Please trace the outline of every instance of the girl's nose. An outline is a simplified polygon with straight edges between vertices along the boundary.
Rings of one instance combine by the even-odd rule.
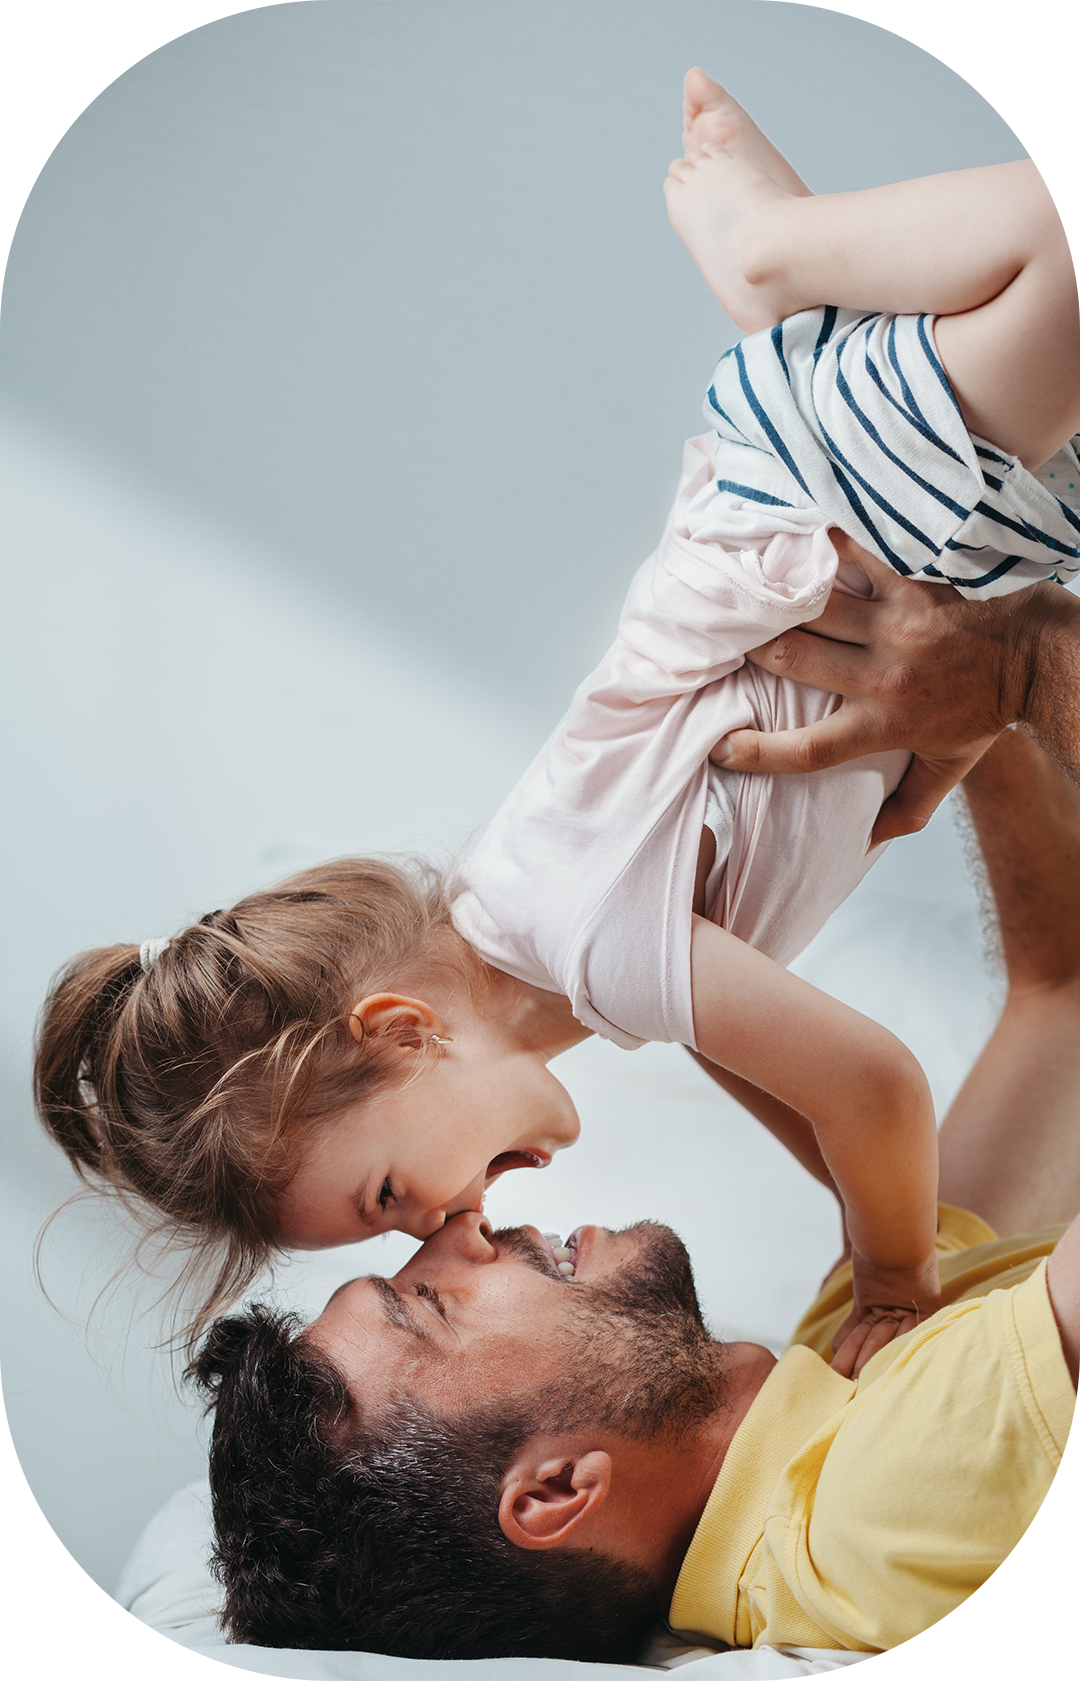
[[[575,1105],[565,1089],[562,1094],[563,1101],[558,1105],[558,1114],[552,1129],[552,1138],[556,1149],[564,1148],[575,1143],[580,1135],[581,1124]]]

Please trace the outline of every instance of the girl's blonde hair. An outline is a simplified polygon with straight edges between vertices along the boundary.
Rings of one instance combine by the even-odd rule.
[[[419,862],[348,858],[318,866],[202,919],[176,936],[144,972],[138,945],[119,945],[76,955],[55,978],[42,1011],[36,1046],[35,1097],[39,1118],[83,1178],[118,1197],[154,1235],[190,1256],[178,1284],[195,1308],[177,1334],[190,1347],[215,1316],[244,1293],[276,1249],[276,1200],[296,1168],[296,1137],[307,1125],[400,1079],[400,1060],[392,1033],[355,1040],[348,1021],[355,1003],[367,993],[394,989],[409,977],[457,982],[477,998],[485,966],[452,926],[445,882],[437,871]]]

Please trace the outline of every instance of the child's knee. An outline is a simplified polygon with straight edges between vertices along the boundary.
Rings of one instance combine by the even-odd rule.
[[[1030,256],[1064,256],[1080,285],[1080,154],[1080,148],[1073,146],[1066,151],[1051,151],[1044,157],[1031,160],[1038,173],[1038,190],[1031,201],[1038,209],[1035,231],[1035,248]]]

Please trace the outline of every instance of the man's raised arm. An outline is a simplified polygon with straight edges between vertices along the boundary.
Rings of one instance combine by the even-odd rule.
[[[783,733],[735,732],[713,750],[714,761],[736,771],[805,773],[886,749],[907,748],[916,755],[905,777],[881,811],[873,835],[874,843],[921,829],[942,799],[1007,725],[1020,720],[1075,781],[1080,782],[1080,599],[1053,582],[973,603],[943,585],[905,579],[842,536],[836,549],[859,565],[873,583],[873,596],[865,599],[834,593],[813,628],[790,631],[747,656],[760,667],[844,697],[838,711],[816,724]]]

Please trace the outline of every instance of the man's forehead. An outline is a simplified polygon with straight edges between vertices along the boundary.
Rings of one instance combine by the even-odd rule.
[[[334,1291],[308,1333],[330,1356],[347,1378],[364,1372],[366,1381],[375,1355],[378,1369],[443,1353],[427,1314],[418,1312],[410,1295],[402,1294],[389,1279],[373,1273],[349,1281]]]
[[[351,1279],[338,1286],[328,1298],[322,1310],[309,1327],[309,1334],[314,1334],[318,1340],[335,1340],[347,1331],[350,1326],[361,1322],[375,1324],[378,1316],[375,1312],[377,1297],[372,1285],[372,1274]]]
[[[345,1281],[334,1290],[324,1305],[322,1312],[324,1315],[340,1296],[353,1285],[365,1282],[373,1275],[365,1275],[362,1277],[358,1277]]]
[[[376,1275],[351,1279],[334,1291],[320,1315],[310,1325],[304,1335],[328,1360],[350,1392],[355,1406],[380,1413],[390,1397],[405,1385],[411,1388],[421,1377],[422,1368],[430,1362],[431,1350],[389,1317],[386,1292],[400,1302],[388,1281]]]
[[[392,1323],[392,1309],[390,1304],[401,1299],[391,1282],[380,1274],[367,1274],[351,1279],[338,1286],[327,1300],[322,1311],[312,1327],[343,1328],[353,1321],[363,1320],[366,1325],[377,1325],[380,1321]]]

